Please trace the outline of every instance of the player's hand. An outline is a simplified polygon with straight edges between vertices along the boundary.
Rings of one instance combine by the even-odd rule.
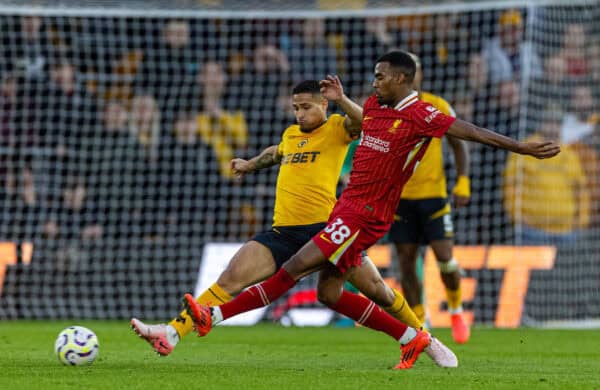
[[[470,201],[470,197],[462,196],[455,194],[453,194],[453,204],[455,209],[457,210],[461,208],[466,206],[469,202]]]
[[[540,159],[550,158],[558,154],[561,150],[559,144],[554,141],[544,141],[540,142],[521,142],[520,144],[519,153],[525,155],[530,155]]]
[[[343,87],[339,78],[336,74],[336,76],[328,75],[325,79],[320,81],[321,93],[325,98],[331,101],[336,101],[340,100],[344,96],[344,92]]]
[[[241,179],[245,174],[254,170],[254,167],[252,163],[246,160],[238,158],[230,160],[230,166],[232,171],[234,175],[237,179]]]
[[[459,175],[456,183],[454,187],[452,192],[453,196],[453,204],[455,209],[457,210],[465,206],[469,203],[471,195],[470,182],[469,177],[465,175]]]

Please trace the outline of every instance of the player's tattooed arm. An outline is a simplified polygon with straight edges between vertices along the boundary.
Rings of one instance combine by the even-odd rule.
[[[241,178],[247,173],[260,169],[270,167],[279,163],[282,157],[278,152],[278,145],[272,145],[263,150],[259,155],[249,160],[246,160],[238,158],[231,160],[230,164],[232,171],[237,178]]]
[[[270,167],[277,164],[281,161],[281,156],[278,152],[278,145],[272,145],[264,150],[260,155],[250,161],[254,161],[254,167],[256,170],[265,168]]]

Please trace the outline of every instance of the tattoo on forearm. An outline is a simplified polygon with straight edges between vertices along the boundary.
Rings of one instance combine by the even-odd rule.
[[[269,167],[275,164],[275,162],[271,153],[267,153],[263,155],[258,157],[255,163],[255,165],[256,169],[260,169],[264,168]]]

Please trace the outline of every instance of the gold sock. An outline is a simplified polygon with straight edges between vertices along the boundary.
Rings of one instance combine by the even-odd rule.
[[[389,307],[384,308],[384,310],[394,317],[407,325],[416,329],[423,330],[423,322],[419,320],[415,314],[406,301],[404,296],[397,290],[393,289],[395,295],[395,299],[393,304]]]
[[[197,302],[205,306],[211,306],[220,305],[228,302],[232,300],[232,297],[226,292],[216,283],[214,284],[204,291],[201,295],[196,298],[196,302]],[[193,328],[193,323],[184,309],[178,316],[168,323],[175,328],[179,335],[180,339],[191,332]]]
[[[457,313],[461,311],[462,311],[461,291],[460,287],[456,290],[454,290],[446,289],[447,301],[448,307],[448,311],[451,313]]]
[[[425,309],[423,305],[424,304],[418,304],[412,307],[411,308],[411,309],[420,322],[423,323],[425,322]]]

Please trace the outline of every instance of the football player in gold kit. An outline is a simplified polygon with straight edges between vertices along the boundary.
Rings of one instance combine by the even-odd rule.
[[[238,177],[257,170],[280,164],[277,186],[272,229],[258,234],[242,246],[213,285],[196,298],[198,303],[208,306],[226,303],[245,288],[264,280],[272,275],[314,235],[324,228],[336,200],[336,189],[341,169],[349,144],[360,135],[361,123],[354,123],[349,117],[336,114],[327,117],[328,101],[321,95],[319,81],[309,80],[297,85],[293,90],[293,103],[297,124],[288,127],[283,134],[279,145],[272,145],[250,160],[234,159],[230,163],[234,174]],[[385,284],[376,268],[365,254],[362,266],[353,270],[349,280],[362,292],[392,315],[409,326],[419,329],[423,325],[416,317],[402,295]],[[164,356],[170,354],[179,340],[193,330],[193,322],[184,310],[168,324],[146,324],[135,318],[130,321],[136,333],[150,343],[157,353]]]

